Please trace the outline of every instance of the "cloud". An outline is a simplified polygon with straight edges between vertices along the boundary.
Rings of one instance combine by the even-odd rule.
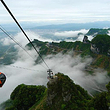
[[[80,29],[82,30],[72,31],[68,31],[56,32],[55,31],[54,36],[56,36],[60,38],[64,38],[63,39],[65,38],[65,41],[69,42],[82,41],[83,41],[84,35],[89,31],[85,29]],[[91,41],[93,37],[92,36],[88,36],[88,39]],[[71,37],[71,39],[67,39],[70,37]]]
[[[2,38],[4,39],[0,39],[2,40],[0,41],[2,45],[8,46],[9,45],[13,43],[13,41],[12,41],[8,38]]]
[[[7,46],[12,44],[15,44],[16,41],[17,43],[20,43],[22,46],[25,46],[28,43],[28,40],[25,38],[25,36],[20,32],[20,33],[18,33],[15,36],[12,36],[10,35],[11,38],[8,37],[3,38],[0,41],[2,43],[2,45]],[[12,40],[12,39],[14,39]],[[13,40],[15,40],[13,41]],[[12,38],[12,39],[11,38]],[[14,42],[15,41],[15,42]]]
[[[85,29],[80,29],[82,30],[74,31],[69,31],[59,32],[55,32],[54,34],[55,36],[68,37],[77,37],[79,33],[85,34],[89,31]]]
[[[27,40],[22,33],[19,33],[12,37],[15,39],[18,39],[15,41],[19,42],[20,45],[22,45],[23,49],[24,47],[26,51],[25,51],[16,44],[14,45],[14,48],[18,49],[17,50],[17,54],[15,54],[17,58],[14,62],[13,64],[9,65],[1,65],[0,67],[0,71],[4,73],[5,74],[7,78],[6,82],[2,88],[0,88],[1,89],[0,92],[1,96],[0,94],[0,100],[1,98],[0,103],[8,99],[11,93],[16,86],[22,83],[28,84],[39,85],[46,85],[47,81],[47,79],[46,66],[44,64],[40,64],[36,65],[35,60],[37,59],[38,55],[35,50],[31,49],[33,50],[27,50],[25,47],[25,46],[28,42]],[[7,38],[3,38],[2,40],[1,38],[1,42],[2,42],[4,46],[13,44],[14,43],[11,39]],[[26,32],[30,37],[31,41],[32,40],[36,38],[40,38],[38,37],[40,36],[32,32]],[[7,94],[6,92],[7,90]],[[42,39],[43,41],[43,38]],[[38,51],[38,48],[37,49]]]
[[[79,35],[76,40],[73,41],[81,41],[82,43],[84,36],[85,35]],[[87,35],[89,41],[90,41],[95,37],[88,35],[90,36]]]
[[[0,41],[2,45],[7,46],[12,44],[17,44],[15,42],[19,43],[22,46],[25,47],[27,43],[28,45],[29,42],[22,32],[17,33],[16,35],[12,36],[10,34],[11,38],[13,38],[13,40],[8,37],[3,38]],[[30,41],[33,41],[34,39],[38,39],[39,41],[43,41],[43,42],[53,42],[53,40],[49,38],[45,38],[36,33],[36,32],[33,32],[33,31],[26,31],[27,36],[29,37]],[[59,42],[60,41],[54,40],[55,42]],[[13,40],[15,40],[13,41]],[[16,41],[14,42],[14,41]]]
[[[24,51],[20,48],[16,48],[18,49],[18,55],[17,53],[18,58],[17,59],[13,64],[9,65],[1,65],[0,67],[0,71],[4,73],[6,75],[7,79],[3,87],[1,88],[0,93],[1,94],[0,97],[0,103],[8,99],[9,99],[9,97],[11,93],[15,88],[18,85],[23,83],[25,84],[32,85],[30,84],[35,85],[46,85],[47,81],[47,75],[45,67],[44,69],[45,65],[44,64],[38,65],[35,64],[35,60],[38,56],[34,50],[27,50],[29,54],[33,57],[31,57]]]
[[[108,35],[110,36],[110,31],[108,31]]]
[[[52,57],[52,56],[49,56],[53,58],[46,60],[50,66],[54,71],[54,73],[60,72],[65,74],[69,76],[76,84],[78,84],[87,90],[91,93],[95,90],[96,91],[106,91],[105,84],[107,84],[108,83],[110,79],[107,75],[107,72],[106,71],[102,69],[98,69],[94,70],[94,74],[92,75],[88,74],[85,70],[85,67],[90,65],[92,61],[92,58],[88,57],[84,59],[79,56],[73,57],[72,57],[74,54],[74,52],[71,52],[67,55],[62,55],[61,53],[56,55]]]
[[[89,35],[88,38],[90,41],[94,38],[92,35]]]
[[[86,29],[77,30],[77,31],[62,31],[62,32],[56,32],[54,33],[54,36],[60,37],[60,38],[65,38],[66,41],[68,42],[83,41],[84,35],[87,34],[87,33],[89,30],[86,30]],[[93,39],[93,36],[88,36],[88,39],[91,41]],[[73,39],[66,39],[66,38],[70,37],[73,38]],[[74,40],[73,40],[74,39]]]

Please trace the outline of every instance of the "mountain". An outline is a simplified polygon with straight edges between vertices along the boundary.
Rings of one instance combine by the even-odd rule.
[[[61,73],[59,73],[55,75],[53,79],[49,79],[49,81],[47,84],[47,88],[43,86],[38,86],[26,85],[22,84],[16,87],[11,94],[10,100],[7,102],[11,102],[10,106],[8,103],[8,108],[5,109],[8,110],[16,110],[14,109],[21,110],[107,110],[109,109],[110,99],[110,83],[106,86],[108,90],[108,92],[103,92],[93,97],[90,96],[83,88],[78,85],[77,85],[67,76]],[[2,106],[2,107],[6,107],[5,104],[7,103],[3,103]],[[1,108],[4,109],[6,108]]]
[[[74,53],[74,55],[80,55],[81,57],[90,56],[94,59],[90,66],[93,68],[91,72],[93,72],[95,68],[102,68],[108,71],[108,75],[110,75],[110,59],[109,61],[110,55],[110,36],[108,35],[95,35],[97,36],[93,38],[92,41],[84,42],[78,41],[74,42],[70,42],[62,41],[59,43],[53,42],[51,43],[39,41],[36,39],[35,38],[33,42],[32,42],[35,46],[39,47],[39,52],[42,56],[46,57],[45,56],[50,54],[54,54],[54,55],[59,53],[60,52],[64,54],[68,54],[69,51],[73,51]],[[31,44],[30,43],[26,45],[29,47],[32,48]],[[35,61],[38,63],[40,59],[39,58]],[[74,59],[74,56],[73,57]]]
[[[109,34],[110,28],[106,29],[93,28],[91,28],[86,35],[96,35],[101,34],[102,35]]]
[[[59,24],[48,24],[50,25],[46,24],[46,25],[42,23],[42,24],[30,22],[22,22],[20,23],[23,29],[28,30],[33,30],[31,31],[36,30],[40,30],[38,29],[43,30],[53,30],[64,31],[79,30],[83,29],[98,28],[106,28],[110,27],[110,21],[98,21],[96,22],[82,23],[73,23]],[[18,27],[14,23],[11,23],[7,24],[2,24],[3,27],[9,32],[13,34],[20,31]]]
[[[33,28],[29,28],[32,30],[41,29],[46,29],[47,30],[52,29],[60,31],[64,31],[75,30],[87,29],[94,28],[106,28],[110,27],[110,22],[108,21],[99,21],[97,22],[83,23],[71,23],[63,24],[55,25],[51,25],[37,26]]]
[[[55,110],[55,109],[59,110],[64,109],[68,109],[68,110],[72,108],[75,109],[79,108],[80,105],[80,109],[83,109],[87,107],[87,102],[92,99],[91,98],[85,90],[78,85],[75,84],[69,77],[64,75],[60,73],[57,73],[54,79],[50,79],[48,83],[47,84],[47,88],[46,88],[43,86],[36,86],[26,85],[22,84],[15,88],[15,89],[11,94],[10,101],[11,99],[13,103],[11,107],[10,107],[5,110],[11,110],[15,108],[17,108],[19,110],[23,109],[24,110],[28,110],[30,107],[30,110],[42,110],[40,109],[47,110]]]
[[[9,100],[1,105],[3,108],[8,107],[6,110],[13,110],[16,108],[19,110],[28,110],[26,109],[35,110],[56,110],[54,109],[63,110],[108,110],[110,103],[110,83],[108,83],[108,85],[105,80],[104,85],[107,84],[107,86],[106,85],[108,91],[95,94],[92,98],[83,88],[78,85],[77,85],[67,76],[61,73],[59,73],[55,75],[53,79],[49,79],[49,82],[47,83],[47,87],[41,86],[35,86],[22,84],[16,87],[14,91],[11,93],[10,100]],[[45,56],[52,54],[55,55],[61,52],[63,56],[63,54],[69,54],[70,50],[73,54],[74,52],[73,57],[79,55],[82,57],[84,63],[86,57],[91,58],[92,56],[93,60],[88,66],[87,64],[84,70],[83,70],[87,75],[91,74],[91,77],[94,76],[94,72],[97,68],[101,68],[106,70],[108,74],[109,77],[110,75],[110,36],[108,35],[103,34],[101,35],[97,35],[91,40],[93,41],[89,41],[87,36],[84,37],[83,42],[79,41],[74,42],[70,42],[62,41],[58,43],[54,42],[51,43],[47,42],[43,42],[36,39],[32,42],[36,48],[36,45],[39,49],[39,52],[42,57],[45,58]],[[33,48],[32,47],[30,43],[25,46],[29,49]],[[41,59],[39,57],[37,60],[36,58],[36,63],[40,63]],[[100,88],[99,91],[101,91]]]

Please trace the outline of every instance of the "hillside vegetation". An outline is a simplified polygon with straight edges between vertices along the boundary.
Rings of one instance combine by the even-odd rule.
[[[108,29],[103,29],[95,28],[91,28],[86,35],[104,35],[109,33],[108,30],[109,32],[110,28]]]
[[[53,42],[51,43],[39,41],[35,39],[33,42],[34,45],[38,47],[39,47],[39,52],[41,55],[41,56],[45,57],[46,55],[53,54],[58,54],[60,52],[63,54],[65,54],[69,52],[69,51],[73,51],[74,53],[74,55],[80,55],[82,57],[89,56],[93,58],[94,59],[92,63],[91,62],[91,67],[94,68],[102,68],[108,71],[108,75],[110,75],[110,36],[105,34],[106,35],[97,35],[97,36],[93,38],[91,42],[89,41],[86,43],[80,41],[72,42],[61,41],[60,43]],[[92,45],[96,46],[94,47],[94,51],[92,50],[91,49],[91,45]],[[32,48],[30,44],[26,45],[31,49]],[[39,61],[39,57],[38,59],[35,61]],[[97,48],[97,52],[96,50]]]
[[[47,88],[43,86],[38,86],[26,85],[22,84],[16,87],[14,91],[11,93],[10,100],[12,103],[13,104],[9,107],[5,109],[7,110],[108,110],[108,109],[110,105],[110,82],[107,86],[108,92],[103,92],[95,96],[94,98],[89,95],[83,88],[78,85],[77,85],[67,76],[61,73],[56,74],[57,77],[54,79],[50,79],[48,83],[47,84]]]

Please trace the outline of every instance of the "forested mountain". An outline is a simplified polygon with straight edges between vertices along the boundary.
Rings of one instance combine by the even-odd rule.
[[[61,73],[57,73],[52,80],[50,78],[47,84],[47,87],[43,86],[35,86],[22,84],[16,87],[14,91],[12,92],[9,100],[1,105],[1,106],[7,110],[56,110],[104,110],[108,110],[110,105],[110,83],[105,87],[107,87],[107,91],[96,94],[93,97],[86,91],[81,87],[80,86],[75,84],[69,77]],[[105,34],[99,35],[101,34],[97,34],[92,40],[93,41],[89,41],[87,36],[84,36],[84,38],[82,42],[81,41],[71,42],[62,41],[58,43],[54,42],[51,43],[47,42],[43,42],[36,39],[31,43],[33,43],[35,47],[39,48],[39,54],[44,58],[48,55],[52,54],[55,55],[59,53],[60,52],[63,54],[67,54],[71,51],[75,53],[73,57],[79,55],[84,59],[88,56],[92,57],[94,59],[91,63],[90,65],[86,66],[85,71],[88,74],[94,75],[94,69],[99,68],[101,68],[107,70],[108,74],[109,77],[110,75],[110,36]],[[30,43],[25,46],[29,49],[33,48],[32,47]],[[40,59],[39,56],[36,60],[36,63],[40,63]]]
[[[26,85],[22,84],[16,87],[15,89],[11,94],[10,100],[6,103],[5,103],[1,105],[5,107],[7,106],[4,104],[7,104],[9,107],[5,109],[7,110],[57,110],[55,109],[60,110],[108,110],[110,101],[109,102],[110,92],[110,84],[107,85],[108,92],[103,92],[93,97],[90,96],[83,88],[78,85],[77,85],[67,76],[61,73],[58,73],[54,79],[50,79],[47,85],[47,88],[43,86],[36,86]],[[11,102],[10,105],[8,103]]]
[[[71,23],[63,24],[51,25],[37,26],[32,28],[32,30],[41,29],[55,29],[61,31],[77,30],[84,29],[97,28],[110,27],[109,23],[110,25],[110,22],[108,21],[99,21],[97,22],[83,23]]]
[[[87,39],[87,42],[75,41],[77,42],[70,42],[62,41],[59,43],[54,42],[50,43],[46,42],[42,42],[35,39],[32,43],[36,46],[40,47],[39,48],[39,53],[43,56],[51,54],[56,54],[60,52],[64,53],[62,54],[68,53],[68,51],[74,51],[74,55],[80,55],[81,57],[90,56],[95,60],[91,63],[91,66],[95,68],[97,67],[98,69],[98,67],[103,68],[107,70],[108,70],[108,75],[110,72],[110,59],[109,61],[110,57],[110,36],[105,34],[106,35],[95,35],[97,36],[93,38],[92,41],[88,41]],[[26,45],[30,47],[30,49],[32,48],[30,44]]]
[[[106,29],[93,28],[91,28],[86,35],[99,35],[97,34],[103,35],[108,34],[110,30],[110,28]]]
[[[91,46],[88,44],[86,44],[86,45],[79,41],[74,42],[70,42],[62,41],[59,43],[53,42],[51,43],[47,42],[43,42],[36,39],[34,39],[34,41],[32,43],[39,47],[40,47],[40,54],[44,55],[53,53],[55,54],[56,52],[56,54],[61,51],[65,51],[64,52],[68,51],[68,49],[72,49],[76,48],[76,45],[80,45],[80,49],[81,48],[87,49],[85,47],[85,45],[88,49],[88,46],[87,45]],[[18,51],[17,50],[14,46],[14,44],[10,45],[11,46],[7,45],[3,45],[1,42],[0,44],[0,56],[1,56],[0,58],[1,64],[5,64],[7,65],[12,64],[15,59],[16,61],[16,55]],[[85,34],[88,36],[90,35],[94,37],[95,36],[100,34],[101,35],[109,34],[109,31],[110,29],[102,29],[96,28],[92,28]],[[77,39],[78,36],[74,37],[68,37],[65,39],[73,39],[73,40]],[[31,45],[30,44],[26,44],[29,45],[31,48]],[[78,33],[79,35],[82,33]],[[82,44],[83,46],[82,48],[81,46]],[[109,45],[108,47],[105,49],[108,49]],[[1,32],[0,34],[1,36]]]

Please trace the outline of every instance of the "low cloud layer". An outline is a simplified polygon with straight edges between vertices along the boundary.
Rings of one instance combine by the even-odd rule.
[[[22,32],[17,33],[15,36],[12,36],[10,35],[12,39],[14,39],[12,40],[9,37],[5,37],[5,38],[0,39],[0,43],[5,46],[11,45],[10,44],[15,44],[15,42],[14,41],[15,41],[24,47],[25,47],[27,43],[28,45],[29,42]],[[52,42],[53,40],[49,38],[45,38],[41,36],[40,35],[32,31],[26,31],[27,36],[30,38],[31,41],[33,41],[34,39],[38,39],[39,41],[43,41],[43,42]],[[55,42],[59,42],[57,40],[54,40]],[[15,40],[13,41],[13,40]]]
[[[41,30],[43,34],[43,36],[38,34],[38,33],[31,31],[26,31],[26,33],[32,42],[34,39],[38,39],[39,41],[48,42],[60,42],[62,39],[68,42],[83,41],[84,35],[89,31],[85,29],[80,29],[82,30],[74,31],[69,31],[55,32],[51,32],[51,30],[47,32],[48,36],[50,36],[50,38],[44,37],[46,36],[45,34],[45,30],[43,33],[43,30]],[[28,42],[29,44],[29,42],[22,32],[18,33],[14,36],[11,36],[12,38],[22,46],[25,47]],[[15,44],[16,43],[12,41],[9,37],[4,37],[6,38],[2,38],[0,41],[1,44],[5,46],[7,46],[11,44]],[[91,41],[93,38],[93,36],[88,36],[88,39]],[[52,36],[54,37],[51,37]]]
[[[69,31],[59,32],[55,32],[54,36],[55,35],[56,36],[69,37],[77,37],[79,33],[85,34],[89,31],[88,30],[82,29],[81,30],[75,31]]]
[[[32,51],[28,51],[32,56],[31,58],[27,53],[26,55],[26,52],[20,49],[19,51],[18,49],[18,58],[13,64],[5,66],[5,65],[0,66],[0,71],[2,72],[6,75],[7,79],[3,87],[1,89],[0,87],[1,91],[0,89],[0,94],[3,94],[1,95],[0,96],[0,103],[8,99],[9,99],[9,97],[14,88],[18,85],[24,83],[24,84],[41,85],[46,85],[47,81],[47,80],[46,76],[47,77],[45,66],[44,64],[38,65],[35,64],[35,59],[36,59],[38,55],[36,55],[36,53],[33,49]],[[32,58],[33,57],[33,60]]]
[[[62,32],[55,32],[54,35],[58,37],[62,37],[65,38],[66,41],[68,41],[68,42],[83,41],[84,35],[86,35],[89,30],[86,30],[86,29],[77,30],[77,31],[62,31]],[[93,36],[88,36],[88,38],[91,41],[93,39]],[[68,39],[68,38],[71,38],[71,39]],[[66,39],[67,38],[67,39]],[[73,38],[73,39],[72,39]]]
[[[98,69],[94,70],[94,74],[92,75],[88,74],[85,70],[85,67],[91,63],[92,62],[92,58],[88,57],[84,59],[83,60],[80,56],[72,57],[72,53],[74,56],[74,52],[69,53],[68,55],[64,55],[60,54],[56,55],[50,60],[49,59],[49,64],[51,64],[51,67],[52,69],[65,74],[69,76],[75,83],[80,85],[90,92],[91,92],[96,89],[96,91],[99,90],[106,90],[104,85],[108,83],[110,79],[107,75],[107,72],[102,69]],[[54,62],[56,63],[51,63]]]

